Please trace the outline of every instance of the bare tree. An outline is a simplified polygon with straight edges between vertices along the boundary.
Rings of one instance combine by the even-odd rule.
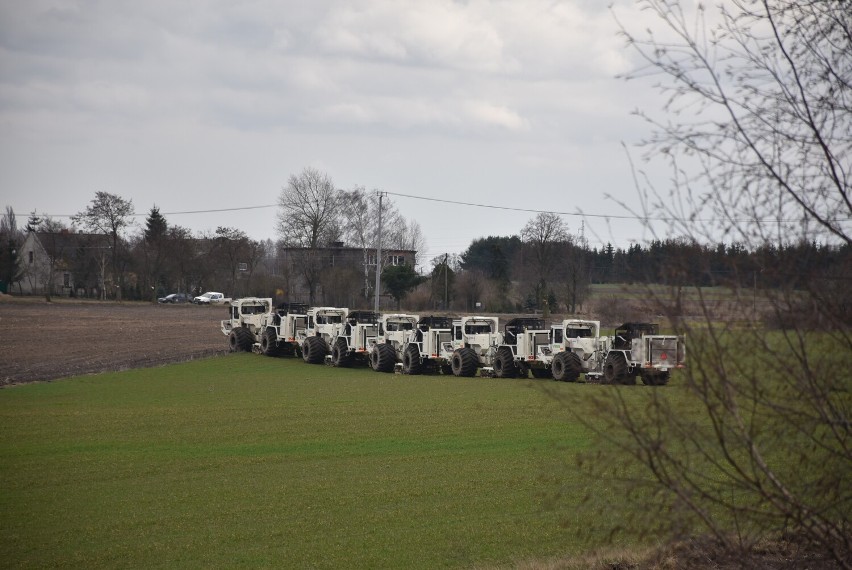
[[[569,234],[562,218],[558,214],[542,212],[538,214],[523,227],[520,234],[522,240],[530,255],[530,262],[533,268],[533,273],[536,295],[536,302],[539,306],[543,306],[548,294],[549,281],[559,260],[558,252],[561,246],[570,241]]]
[[[568,311],[575,314],[578,307],[582,305],[588,295],[590,288],[590,273],[588,255],[588,249],[569,243],[561,247],[560,264],[555,270],[560,284],[559,291]]]
[[[369,299],[372,294],[372,287],[374,282],[376,239],[378,235],[378,213],[379,203],[377,191],[370,193],[362,186],[356,186],[352,191],[343,191],[340,196],[340,213],[344,239],[347,244],[361,249],[363,257],[363,272],[364,284],[362,291],[365,299]],[[392,227],[399,216],[391,200],[382,200],[382,213],[383,227]],[[369,274],[373,269],[373,277]],[[387,247],[386,241],[383,245]]]
[[[483,309],[476,305],[484,301],[483,296],[486,290],[487,284],[487,277],[478,269],[462,271],[457,277],[454,290],[451,297],[461,301],[461,310],[468,312],[475,312]]]
[[[239,276],[244,272],[248,277],[259,261],[259,248],[256,243],[252,242],[244,232],[235,228],[219,226],[215,231],[213,255],[218,268],[226,268],[229,285],[229,292],[235,296],[240,296],[241,292],[238,287]]]
[[[306,167],[299,175],[291,175],[286,186],[282,190],[278,200],[279,208],[277,229],[279,236],[287,246],[294,247],[317,248],[335,240],[340,234],[338,214],[340,206],[339,196],[332,180],[328,175],[310,167]]]
[[[644,173],[637,178],[649,229],[663,211],[674,232],[694,240],[733,239],[752,249],[820,239],[848,253],[835,274],[799,275],[796,267],[764,267],[786,284],[776,288],[740,287],[742,266],[731,265],[731,312],[722,315],[703,290],[674,287],[666,297],[645,290],[656,314],[663,314],[689,341],[684,393],[655,390],[639,394],[615,390],[600,396],[601,417],[611,422],[599,431],[648,470],[645,512],[657,517],[646,529],[685,533],[701,525],[730,550],[747,550],[760,540],[790,536],[807,547],[802,551],[829,556],[839,567],[852,568],[852,486],[848,485],[852,462],[852,374],[849,312],[837,309],[851,302],[848,285],[841,294],[835,283],[850,283],[850,245],[852,141],[852,10],[842,1],[738,0],[721,4],[712,14],[701,4],[692,15],[676,0],[640,0],[639,5],[657,18],[658,25],[638,34],[625,27],[622,34],[647,65],[628,79],[654,75],[666,102],[662,119],[643,113],[655,133],[646,141],[647,157],[668,159],[673,185],[660,192]],[[688,267],[690,260],[672,259],[670,265]],[[693,316],[688,318],[682,308],[691,301]]]
[[[418,222],[412,218],[406,220],[404,217],[400,216],[395,226],[390,229],[390,238],[388,244],[389,247],[397,249],[414,251],[415,255],[419,255],[426,251],[427,247],[426,239]]]
[[[364,295],[368,300],[371,296],[375,273],[371,279],[370,272],[374,270],[374,261],[378,231],[379,207],[378,190],[369,192],[362,186],[356,186],[353,190],[340,192],[340,226],[343,230],[342,236],[347,245],[360,248],[363,252]],[[393,201],[386,197],[381,201],[382,235],[382,246],[385,250],[389,249],[412,250],[418,253],[425,251],[426,242],[419,224],[413,220],[407,220],[400,214]]]
[[[73,221],[94,232],[105,235],[108,239],[111,256],[112,279],[118,280],[118,288],[119,296],[124,284],[124,276],[120,262],[122,260],[121,243],[122,232],[131,225],[131,217],[135,212],[132,200],[126,200],[117,195],[99,191],[86,209],[72,217]]]

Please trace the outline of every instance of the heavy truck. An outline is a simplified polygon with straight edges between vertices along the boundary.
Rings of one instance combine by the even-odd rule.
[[[272,310],[273,302],[271,298],[249,297],[230,301],[229,318],[221,321],[221,330],[228,338],[229,350],[233,352],[242,351],[255,351],[268,356],[292,355],[296,352],[303,338],[307,318],[305,314],[307,308],[304,304],[285,303]]]
[[[499,330],[499,321],[498,317],[476,316],[466,316],[452,322],[451,355],[445,350],[441,352],[441,358],[449,359],[452,372],[455,376],[466,377],[474,376],[479,368],[483,368],[486,376],[494,372],[492,368],[498,346],[502,344],[503,336]],[[441,346],[445,349],[451,346]]]
[[[628,322],[616,328],[612,336],[600,336],[600,321],[567,320],[551,329],[553,338],[551,370],[555,380],[575,382],[583,373],[590,382],[633,385],[639,375],[645,385],[656,386],[668,384],[672,370],[685,367],[685,342],[683,337],[674,335],[660,335],[658,325],[651,323]]]
[[[380,316],[378,324],[378,334],[370,355],[370,365],[376,372],[392,372],[403,359],[405,347],[419,320],[419,315],[397,313]]]
[[[569,319],[551,327],[551,372],[554,380],[572,382],[577,381],[582,374],[600,369],[602,362],[601,358],[607,354],[609,339],[600,336],[600,321]]]
[[[357,310],[348,312],[342,330],[332,342],[330,363],[334,366],[341,367],[347,367],[357,363],[368,363],[378,335],[378,323],[379,315],[372,311]]]
[[[302,344],[302,357],[305,362],[311,364],[325,363],[326,356],[330,355],[335,341],[343,332],[349,312],[349,308],[325,307],[313,307],[307,310],[307,320],[304,340]]]
[[[453,318],[444,316],[430,316],[419,318],[414,329],[409,332],[401,350],[401,373],[414,375],[426,372],[436,373],[440,372],[447,375],[452,374],[451,358],[455,349],[452,342],[453,334]]]
[[[505,324],[501,343],[497,347],[492,366],[494,376],[505,378],[514,378],[519,376],[526,378],[530,374],[535,378],[547,378],[551,377],[552,341],[551,329],[546,328],[544,320],[537,317],[518,317],[510,320]]]
[[[645,385],[656,386],[668,384],[672,370],[685,367],[685,340],[683,336],[671,335],[660,335],[658,324],[628,322],[615,329],[605,357],[602,360],[602,369],[601,374],[605,382],[611,384],[635,384],[637,374]]]

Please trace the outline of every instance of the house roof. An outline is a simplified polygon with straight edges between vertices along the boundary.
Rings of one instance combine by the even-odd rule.
[[[82,249],[92,249],[107,248],[110,246],[103,241],[108,238],[103,234],[97,234],[74,232],[65,230],[60,232],[49,232],[39,231],[35,232],[35,237],[48,254],[52,257],[61,258],[74,258]]]

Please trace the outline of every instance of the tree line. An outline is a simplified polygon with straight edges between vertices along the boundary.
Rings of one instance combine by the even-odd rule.
[[[379,195],[358,187],[350,191],[337,191],[328,176],[307,168],[281,191],[277,240],[252,240],[239,228],[225,227],[197,234],[184,227],[170,224],[155,205],[148,212],[141,227],[132,232],[133,203],[116,195],[100,191],[86,208],[72,218],[73,226],[33,212],[19,230],[15,214],[8,206],[0,222],[0,239],[4,245],[0,257],[0,279],[11,293],[26,276],[20,248],[27,232],[38,232],[51,254],[50,275],[62,264],[75,277],[76,289],[106,298],[151,300],[171,292],[199,292],[204,289],[222,289],[232,295],[271,295],[292,290],[293,279],[306,282],[308,302],[315,303],[318,289],[324,292],[323,299],[340,298],[340,278],[358,282],[366,307],[372,294],[378,231]],[[476,238],[462,254],[434,257],[428,275],[418,275],[410,264],[383,268],[383,290],[399,304],[409,295],[414,309],[486,310],[497,312],[547,311],[576,313],[587,299],[592,284],[638,283],[704,287],[802,288],[819,281],[827,287],[839,287],[850,260],[849,244],[831,245],[803,241],[787,244],[764,243],[750,249],[744,244],[708,244],[682,238],[658,240],[622,248],[609,244],[593,249],[580,237],[573,236],[560,216],[542,212],[527,222],[517,235]],[[426,242],[416,222],[405,220],[390,200],[381,200],[384,248],[424,251]],[[362,251],[361,269],[329,273],[327,256],[321,253],[331,244],[343,242]],[[62,236],[83,230],[91,233],[78,234],[71,252],[61,250]],[[288,248],[296,263],[283,263],[281,249]]]
[[[847,277],[851,258],[849,244],[823,244],[813,241],[800,241],[786,244],[764,243],[752,248],[743,243],[709,244],[683,238],[657,239],[645,244],[633,244],[626,248],[614,247],[610,242],[599,248],[590,248],[582,238],[571,236],[556,214],[540,214],[526,224],[519,235],[478,238],[456,259],[438,257],[434,259],[432,275],[437,298],[442,298],[443,278],[458,283],[455,294],[461,297],[492,297],[491,307],[498,312],[551,309],[574,314],[587,298],[592,284],[658,284],[686,287],[769,288],[803,289],[819,282],[826,287],[838,287]]]

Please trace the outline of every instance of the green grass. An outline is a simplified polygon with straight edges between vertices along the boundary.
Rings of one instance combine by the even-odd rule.
[[[365,369],[345,370],[243,354],[165,367],[34,384],[0,391],[0,556],[4,566],[141,567],[231,567],[235,566],[397,568],[469,567],[570,554],[612,543],[606,535],[591,543],[580,541],[581,530],[605,508],[616,519],[626,503],[606,486],[574,473],[574,456],[593,446],[593,436],[542,388],[557,390],[582,411],[592,393],[612,387],[496,379],[385,375]],[[621,539],[628,545],[639,539],[628,534]],[[648,389],[634,388],[627,392],[639,396]]]

